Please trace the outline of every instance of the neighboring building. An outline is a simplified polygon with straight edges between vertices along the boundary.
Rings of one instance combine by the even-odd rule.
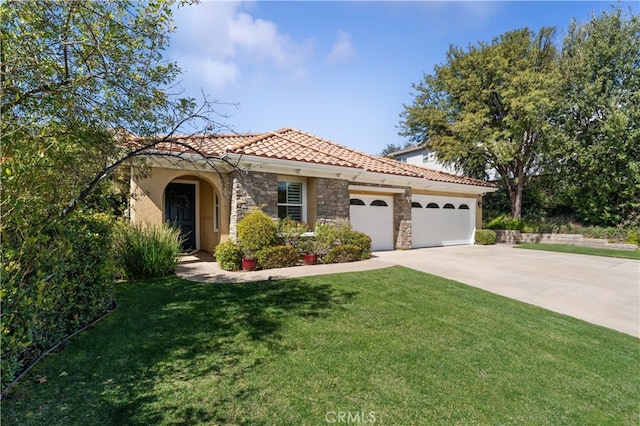
[[[429,168],[433,170],[442,171],[448,173],[452,173],[458,175],[462,174],[452,166],[446,165],[438,161],[433,151],[428,149],[423,145],[415,145],[391,153],[388,155],[396,160],[404,163],[418,165]]]
[[[386,250],[473,243],[475,228],[481,226],[481,202],[483,194],[497,190],[492,183],[449,174],[357,151],[295,129],[282,129],[277,131],[254,134],[179,137],[156,147],[156,155],[151,156],[151,176],[131,180],[131,221],[160,223],[170,221],[180,226],[190,239],[186,246],[211,252],[219,242],[235,238],[237,222],[251,209],[259,206],[273,218],[289,216],[306,222],[311,226],[323,222],[351,221],[353,228],[371,235],[374,250]],[[191,162],[179,162],[165,154],[169,151],[193,158]],[[218,170],[214,170],[200,154],[205,154]],[[215,159],[223,154],[226,161]]]

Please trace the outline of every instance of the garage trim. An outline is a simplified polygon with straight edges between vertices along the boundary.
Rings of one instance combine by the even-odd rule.
[[[361,185],[349,185],[348,189],[350,193],[375,194],[387,194],[404,193],[406,189],[400,188],[376,187],[367,186]]]

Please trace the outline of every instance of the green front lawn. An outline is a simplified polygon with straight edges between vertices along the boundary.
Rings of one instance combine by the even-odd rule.
[[[62,351],[47,358],[2,403],[2,424],[38,425],[213,424],[302,425],[337,423],[340,419],[381,424],[523,424],[638,425],[640,407],[640,341],[636,338],[473,288],[452,281],[400,267],[376,271],[240,284],[212,284],[187,282],[176,277],[117,285],[118,310],[90,331],[75,337]]]
[[[569,253],[610,257],[632,259],[640,260],[640,250],[626,250],[603,248],[596,248],[562,244],[531,243],[524,243],[513,246],[513,247],[528,249],[546,251]]]

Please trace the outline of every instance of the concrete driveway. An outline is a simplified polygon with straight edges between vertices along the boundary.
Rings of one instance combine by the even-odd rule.
[[[178,275],[194,281],[223,282],[264,280],[376,269],[398,265],[441,276],[495,293],[613,329],[635,336],[640,338],[640,261],[520,249],[501,244],[492,246],[458,246],[395,251],[375,252],[373,258],[365,261],[343,264],[306,266],[251,272],[240,272],[230,273],[219,269],[211,256],[205,254],[184,258],[178,268]]]
[[[448,278],[504,296],[515,299],[636,336],[640,338],[640,261],[632,260],[521,249],[499,244],[494,246],[459,246],[398,251],[380,252],[375,254],[378,259],[389,263],[396,264]]]

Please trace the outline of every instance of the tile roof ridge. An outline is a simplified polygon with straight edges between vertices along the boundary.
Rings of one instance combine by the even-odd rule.
[[[307,144],[302,141],[293,140],[283,133],[292,132],[322,141],[329,144],[335,145],[341,148],[349,150],[351,149],[313,134],[296,129],[292,128],[283,128],[276,131],[268,132],[274,136],[279,137],[289,142],[296,144],[301,145],[316,152],[329,156],[343,162],[351,164],[358,168],[362,168],[357,164],[344,158],[338,157],[336,155],[322,149],[318,149],[316,145]]]
[[[492,186],[491,183],[481,179],[472,178],[467,176],[461,176],[449,172],[433,169],[422,165],[406,163],[393,159],[381,156],[377,157],[383,161],[401,168],[406,171],[412,173],[417,173],[416,169],[427,171],[436,175],[440,175],[444,179],[453,179],[468,182],[471,184],[485,186]]]
[[[375,161],[385,157],[383,157],[373,154],[371,154],[343,145],[337,143],[310,133],[295,129],[288,128],[283,130],[295,131],[295,132],[315,138],[330,144],[335,145],[347,151],[361,155]],[[319,152],[327,153],[323,151],[310,147]]]
[[[238,134],[237,133],[236,137],[248,137],[247,139],[239,143],[230,146],[228,150],[231,151],[236,151],[241,150],[261,140],[270,135],[271,132],[262,132],[260,133]]]
[[[421,169],[440,175],[453,179],[461,180],[472,183],[477,185],[486,186],[494,186],[492,183],[485,180],[474,178],[467,176],[456,175],[456,174],[444,171],[432,169],[422,165],[398,162],[405,168],[417,168]],[[398,160],[386,159],[392,161],[396,161]]]
[[[368,153],[344,146],[307,132],[291,128],[284,128],[274,132],[269,132],[293,143],[300,143],[282,135],[283,132],[291,131],[321,140],[328,143],[338,146],[346,150],[366,157],[373,161],[379,161],[401,169],[415,177],[423,177],[411,168],[417,167],[423,170],[442,176],[442,181],[452,180],[465,181],[475,185],[491,186],[489,182],[464,176],[459,176],[452,173],[436,170],[427,167],[405,163],[378,155]],[[318,149],[316,147],[303,144],[307,147],[321,153],[335,157],[334,155]],[[356,164],[351,161],[348,162],[361,169],[362,165]]]

